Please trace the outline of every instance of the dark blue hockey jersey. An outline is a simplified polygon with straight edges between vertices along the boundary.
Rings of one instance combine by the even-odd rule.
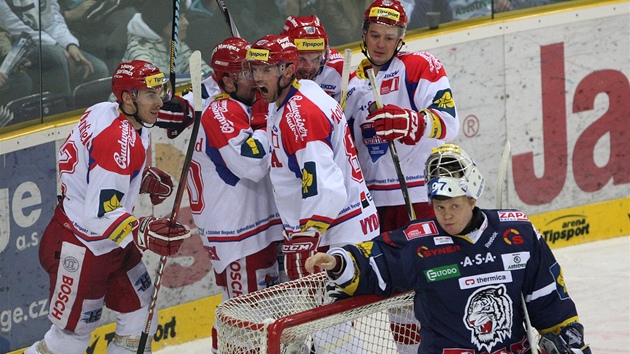
[[[335,281],[348,295],[379,294],[387,296],[395,292],[415,290],[414,313],[421,324],[419,354],[439,354],[524,353],[529,351],[524,323],[521,294],[525,296],[532,325],[543,334],[578,320],[576,308],[566,289],[561,268],[544,239],[534,227],[524,213],[516,210],[480,210],[485,218],[480,228],[466,235],[452,236],[443,231],[435,219],[418,220],[403,228],[383,234],[368,242],[331,249],[328,253],[341,255],[345,259],[347,266]]]

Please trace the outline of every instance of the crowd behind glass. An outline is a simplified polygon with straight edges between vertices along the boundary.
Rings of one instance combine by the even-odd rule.
[[[91,105],[111,98],[111,73],[122,60],[141,59],[153,62],[165,73],[170,69],[159,66],[169,64],[173,6],[173,0],[50,0],[46,2],[22,0],[0,0],[0,103],[0,133],[44,122],[46,117],[81,110]],[[326,29],[330,46],[339,47],[361,40],[361,24],[364,10],[372,0],[228,0],[226,3],[242,37],[251,42],[269,33],[280,33],[286,16],[317,14]],[[427,29],[427,12],[438,12],[441,24],[475,18],[490,18],[498,13],[564,2],[569,0],[400,0],[409,16],[408,30]],[[215,0],[182,0],[180,7],[178,37],[184,51],[201,50],[203,59],[207,62],[215,45],[231,35]],[[176,62],[175,72],[181,80],[188,76],[188,66]],[[210,74],[209,67],[204,65],[205,74]]]

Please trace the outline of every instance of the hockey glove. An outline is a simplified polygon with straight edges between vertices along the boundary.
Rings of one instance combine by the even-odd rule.
[[[307,258],[315,254],[319,245],[320,239],[320,235],[318,231],[312,230],[296,233],[289,235],[285,232],[284,233],[285,240],[282,246],[282,250],[284,254],[284,269],[290,279],[295,280],[303,277],[309,274],[305,267],[305,263]]]
[[[171,256],[177,253],[183,241],[191,235],[189,228],[185,225],[177,223],[171,226],[170,220],[166,218],[158,219],[154,217],[143,217],[139,219],[139,225],[133,232],[135,242],[138,248],[143,251],[148,249],[161,256]]]
[[[166,198],[170,196],[173,190],[173,183],[171,177],[166,173],[155,167],[146,167],[143,174],[140,190],[140,193],[149,193],[152,204],[157,205],[163,202]]]
[[[591,354],[591,350],[589,346],[584,343],[584,330],[582,324],[575,322],[577,323],[572,323],[562,328],[560,334],[558,335],[554,333],[547,333],[542,336],[539,341],[539,347],[541,350],[542,354]]]
[[[326,296],[331,300],[328,300],[334,302],[339,301],[345,299],[352,297],[351,296],[345,292],[333,282],[331,281],[327,281],[325,288],[326,292]]]
[[[400,139],[400,142],[409,145],[413,145],[419,141],[423,134],[425,129],[426,123],[424,118],[426,113],[422,112],[416,112],[412,110],[403,108],[390,104],[371,112],[365,120],[372,123],[376,131],[376,134],[388,141]]]
[[[253,130],[266,129],[267,124],[267,120],[268,108],[269,104],[261,99],[257,99],[252,106],[252,115],[250,121],[250,125]]]
[[[167,137],[170,139],[176,138],[180,134],[192,123],[195,115],[194,109],[190,103],[187,100],[180,96],[175,95],[170,101],[165,101],[159,111],[156,126],[167,129]]]

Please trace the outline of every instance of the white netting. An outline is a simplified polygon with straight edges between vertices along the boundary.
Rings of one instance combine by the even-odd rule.
[[[314,345],[316,353],[371,353],[378,354],[396,352],[396,347],[390,327],[390,318],[396,318],[396,323],[416,323],[413,317],[413,292],[406,293],[387,298],[370,295],[356,297],[332,303],[325,294],[326,275],[322,272],[298,280],[280,284],[270,288],[233,298],[218,306],[215,325],[218,336],[219,353],[308,353]],[[418,335],[416,328],[406,332],[400,329],[396,331],[397,341],[405,343],[417,341]],[[411,326],[400,326],[397,328],[408,328]]]

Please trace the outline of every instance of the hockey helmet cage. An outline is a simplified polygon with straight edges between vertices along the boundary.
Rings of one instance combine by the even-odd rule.
[[[399,1],[393,0],[376,0],[365,10],[363,25],[363,31],[366,31],[370,23],[376,23],[384,25],[401,27],[403,30],[403,35],[408,23],[408,19],[403,6]]]
[[[214,72],[214,78],[218,81],[226,74],[237,74],[242,72],[243,68],[243,61],[244,61],[251,44],[244,39],[237,37],[229,37],[214,47],[211,59],[211,66]]]
[[[148,62],[140,60],[133,60],[132,62],[121,62],[114,72],[112,79],[112,91],[116,98],[118,103],[122,103],[122,93],[127,90],[135,97],[138,90],[147,89],[161,89],[160,97],[164,100],[170,100],[171,92],[170,82],[166,76],[154,65]]]
[[[328,50],[328,36],[322,24],[316,15],[311,15],[309,16],[289,16],[286,20],[281,35],[289,36],[291,40],[296,46],[299,52],[323,52]]]
[[[299,60],[297,46],[285,35],[280,35],[269,34],[257,40],[248,50],[246,57],[246,64],[248,67],[253,64],[260,64],[286,66],[293,64],[296,68]]]
[[[481,195],[485,185],[485,179],[479,171],[476,164],[464,150],[459,146],[455,144],[444,144],[433,149],[425,165],[425,182],[427,186],[429,201],[433,199],[450,198],[461,196],[467,196],[471,198],[478,199]]]

